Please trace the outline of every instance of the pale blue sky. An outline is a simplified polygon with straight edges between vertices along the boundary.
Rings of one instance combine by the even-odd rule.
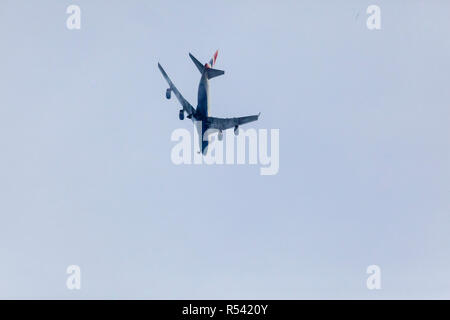
[[[4,1],[0,2],[1,67],[0,82],[0,298],[256,298],[273,299],[328,298],[450,298],[450,170],[449,135],[450,26],[448,1],[101,1]],[[180,127],[192,130],[191,121],[178,121],[178,103],[164,99],[166,84],[156,66],[159,60],[185,97],[195,106],[199,74],[188,55],[189,51],[205,62],[219,48],[217,67],[227,74],[211,81],[212,115],[237,116],[262,112],[261,119],[250,127],[280,130],[280,170],[277,176],[259,176],[259,166],[174,166],[170,160],[171,132]],[[370,292],[366,287],[366,266],[377,263],[382,269],[382,290]],[[366,27],[366,7],[372,3],[381,6],[382,30],[370,32]],[[77,263],[82,269],[82,290],[66,290],[66,266]],[[66,8],[71,4],[82,7],[81,31],[68,31]]]

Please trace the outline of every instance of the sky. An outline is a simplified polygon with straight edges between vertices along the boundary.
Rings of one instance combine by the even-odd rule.
[[[0,1],[0,187],[0,299],[450,299],[450,145],[449,136],[450,26],[448,1],[200,1],[20,1]],[[226,74],[210,81],[211,114],[222,118],[261,113],[260,119],[245,128],[279,129],[279,173],[262,177],[258,165],[175,165],[171,160],[171,132],[182,127],[193,132],[192,122],[178,120],[179,103],[164,98],[167,85],[156,66],[159,61],[187,100],[195,107],[200,74],[188,56],[190,51],[202,62],[208,61],[216,49],[220,49],[216,66]],[[374,4],[381,8],[381,30],[368,30],[366,7]],[[366,268],[375,264],[381,269],[381,290],[368,290]],[[81,267],[81,290],[69,290],[66,285],[68,265]],[[81,7],[81,30],[71,30],[66,27],[68,5]]]

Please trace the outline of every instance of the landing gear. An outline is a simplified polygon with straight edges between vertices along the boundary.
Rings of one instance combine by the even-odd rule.
[[[179,113],[179,118],[180,120],[184,120],[184,110],[180,110]]]
[[[239,127],[237,126],[234,127],[234,132],[235,136],[238,136],[239,132]]]
[[[166,91],[166,98],[169,99],[171,98],[171,90],[169,87]]]
[[[223,134],[221,130],[220,130],[218,134],[218,140],[221,141],[223,140]]]

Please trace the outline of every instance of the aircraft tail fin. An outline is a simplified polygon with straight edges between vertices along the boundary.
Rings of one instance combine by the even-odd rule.
[[[207,77],[208,79],[212,79],[213,78],[224,74],[225,72],[222,70],[215,69],[209,68],[206,69]]]
[[[200,73],[204,73],[205,69],[210,69],[215,71],[208,72],[208,79],[218,76],[224,73],[223,71],[212,69],[216,62],[218,54],[218,49],[214,54],[210,61],[204,65],[190,53],[189,54],[190,57],[198,69]]]
[[[218,54],[218,50],[216,50],[216,51],[211,59],[207,65],[207,67],[212,68],[213,68],[216,62]]]
[[[202,73],[206,71],[208,80],[213,78],[224,74],[224,71],[212,68],[216,61],[218,53],[218,51],[216,51],[209,63],[207,63],[204,65],[190,53],[189,54],[190,57],[198,69],[200,73]]]

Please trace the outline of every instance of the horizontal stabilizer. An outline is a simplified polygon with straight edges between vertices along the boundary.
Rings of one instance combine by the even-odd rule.
[[[189,55],[192,60],[198,69],[201,74],[203,74],[204,68],[205,68],[203,64],[198,60],[190,53],[189,54]]]
[[[209,68],[206,70],[207,76],[208,79],[212,79],[213,78],[224,74],[225,72],[222,70],[215,69]]]

